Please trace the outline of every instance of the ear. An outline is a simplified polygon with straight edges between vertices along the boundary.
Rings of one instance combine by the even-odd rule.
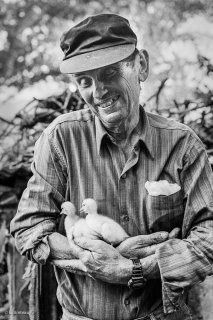
[[[143,49],[142,48],[139,52],[140,62],[139,78],[140,79],[138,80],[143,82],[147,79],[149,71],[149,56],[147,51]]]

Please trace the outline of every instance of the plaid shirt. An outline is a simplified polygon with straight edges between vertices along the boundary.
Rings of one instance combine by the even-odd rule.
[[[212,271],[213,247],[213,197],[212,172],[202,143],[192,130],[184,125],[157,115],[147,113],[140,106],[141,125],[137,132],[138,139],[127,162],[123,153],[108,135],[98,119],[87,109],[60,116],[46,129],[36,144],[34,160],[32,167],[33,175],[29,182],[20,202],[17,214],[11,222],[11,232],[15,237],[18,250],[35,261],[41,263],[45,263],[50,251],[47,239],[48,235],[55,231],[60,211],[61,204],[65,199],[74,203],[78,213],[84,198],[93,198],[97,201],[99,212],[112,218],[122,225],[129,235],[149,234],[158,231],[170,231],[175,227],[180,227],[182,231],[181,240],[173,239],[166,241],[156,253],[162,279],[149,281],[144,289],[132,291],[126,286],[110,284],[84,276],[74,274],[55,268],[58,285],[58,298],[65,312],[75,315],[69,319],[81,319],[77,316],[88,318],[106,320],[133,319],[148,315],[163,302],[163,309],[165,313],[175,312],[189,287],[205,279]],[[152,181],[166,180],[181,186],[181,190],[169,196],[150,197],[144,186],[147,180]]]

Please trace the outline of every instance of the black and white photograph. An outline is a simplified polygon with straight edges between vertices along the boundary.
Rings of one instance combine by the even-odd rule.
[[[49,0],[1,0],[0,9],[0,320],[213,320],[213,54],[213,2],[209,0]]]

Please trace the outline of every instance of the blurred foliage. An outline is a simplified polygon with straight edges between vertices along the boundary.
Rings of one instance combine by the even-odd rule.
[[[16,114],[12,121],[7,121],[0,135],[1,142],[0,147],[1,151],[0,162],[0,185],[8,182],[9,184],[15,182],[10,178],[17,174],[29,177],[28,176],[30,172],[30,163],[31,165],[34,149],[34,144],[42,132],[48,125],[51,122],[58,116],[65,113],[82,109],[86,107],[84,102],[78,93],[71,92],[70,90],[67,90],[60,95],[53,96],[43,100],[34,98],[31,102],[24,106],[20,112]]]
[[[167,61],[162,61],[163,50],[168,48],[171,43],[181,37],[186,40],[193,35],[185,33],[181,35],[177,35],[177,27],[191,17],[200,14],[208,17],[212,17],[213,9],[213,3],[209,0],[193,0],[188,1],[182,0],[148,0],[144,1],[136,0],[131,1],[125,0],[101,0],[97,1],[81,0],[53,0],[49,1],[45,0],[1,0],[0,17],[0,85],[14,85],[20,89],[26,86],[36,82],[49,76],[53,76],[57,79],[62,79],[67,80],[60,73],[58,69],[59,59],[61,55],[59,47],[59,41],[61,34],[75,22],[87,15],[95,14],[105,12],[111,12],[120,14],[128,18],[135,29],[139,38],[139,45],[142,45],[142,38],[144,43],[148,48],[150,52],[153,64],[170,63]],[[173,67],[168,65],[166,69]]]

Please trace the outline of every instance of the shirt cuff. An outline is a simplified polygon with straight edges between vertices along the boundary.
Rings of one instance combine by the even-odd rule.
[[[168,314],[173,313],[179,310],[181,305],[183,301],[183,296],[184,292],[183,289],[182,289],[169,283],[162,280],[162,296],[164,313]]]
[[[164,313],[168,314],[176,312],[181,308],[179,307],[183,304],[185,293],[185,289],[180,286],[174,284],[167,281],[166,276],[165,276],[168,272],[169,267],[168,264],[168,252],[166,247],[163,246],[156,250],[156,256],[160,271],[162,286],[162,296]]]
[[[16,246],[18,250],[21,254],[26,256],[28,260],[37,263],[45,264],[48,258],[50,253],[50,249],[47,237],[56,230],[56,226],[55,221],[47,220],[30,228],[26,228],[23,232],[17,231],[15,235],[15,240]]]

